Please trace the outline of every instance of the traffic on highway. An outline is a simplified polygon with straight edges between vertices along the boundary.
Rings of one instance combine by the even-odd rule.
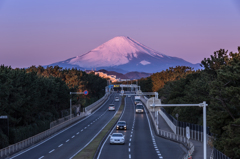
[[[47,159],[57,158],[59,159],[72,158],[86,147],[102,130],[111,120],[115,115],[120,107],[122,99],[124,96],[124,108],[120,117],[106,139],[102,142],[103,144],[99,146],[98,154],[94,155],[99,159],[139,159],[144,159],[149,158],[153,159],[157,158],[172,159],[182,159],[185,153],[179,144],[156,136],[153,130],[150,119],[148,116],[148,112],[143,104],[138,102],[135,106],[135,99],[134,95],[122,96],[117,92],[113,92],[109,97],[107,101],[91,114],[76,123],[41,142],[8,158],[11,159],[24,159],[28,158]]]

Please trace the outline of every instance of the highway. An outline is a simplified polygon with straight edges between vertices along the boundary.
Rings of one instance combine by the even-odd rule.
[[[25,159],[29,158],[34,159],[65,159],[73,157],[75,154],[79,152],[90,143],[93,139],[110,120],[114,115],[117,110],[119,109],[121,101],[121,96],[120,98],[120,102],[115,102],[114,99],[119,94],[113,93],[105,103],[94,112],[90,115],[71,126],[65,129],[40,143],[39,143],[8,158],[15,159]],[[108,104],[115,103],[116,111],[108,111]]]
[[[109,141],[109,137],[106,139],[101,147],[98,155],[98,159],[138,159],[159,159],[157,158],[166,159],[182,159],[185,153],[182,148],[180,144],[156,136],[154,132],[150,122],[150,118],[147,114],[146,111],[142,114],[135,114],[135,107],[133,97],[125,97],[125,107],[122,115],[119,119],[127,122],[127,130],[118,130],[117,131],[115,127],[110,134],[117,132],[122,132],[125,136],[125,145],[110,145]]]
[[[125,136],[125,145],[109,145],[109,138],[106,139],[100,150],[98,157],[100,159],[144,159],[148,158],[155,159],[159,158],[170,159],[181,159],[185,153],[179,144],[156,136],[151,125],[150,119],[147,114],[146,111],[142,114],[135,114],[134,96],[130,97],[126,97],[124,103],[125,101],[125,106],[122,114],[119,120],[123,120],[127,122],[127,130],[117,130],[114,128],[111,133],[116,132],[122,132]],[[90,115],[71,126],[67,128],[45,140],[8,158],[15,159],[24,159],[28,158],[39,159],[51,159],[55,158],[62,159],[66,159],[74,157],[74,156],[88,145],[98,134],[104,126],[108,123],[120,107],[121,101],[121,97],[118,93],[113,93],[106,102]],[[108,111],[108,105],[114,103],[116,108],[116,111]],[[119,102],[115,102],[114,99],[118,95],[120,100]]]

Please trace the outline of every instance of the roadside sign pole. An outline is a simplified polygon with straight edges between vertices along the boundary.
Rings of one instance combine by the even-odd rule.
[[[203,104],[203,117],[204,115],[203,120],[203,124],[204,138],[204,144],[203,142],[204,150],[203,151],[204,155],[204,159],[207,159],[207,149],[206,136],[207,136],[206,129],[206,124],[207,126],[206,121],[206,101],[204,101]]]

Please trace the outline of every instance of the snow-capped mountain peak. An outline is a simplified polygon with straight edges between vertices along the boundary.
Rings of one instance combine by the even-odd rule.
[[[158,52],[132,39],[128,37],[122,36],[118,36],[108,41],[94,49],[80,56],[73,57],[64,61],[52,64],[50,65],[58,65],[61,67],[70,68],[74,67],[75,68],[95,70],[101,69],[105,69],[109,71],[115,71],[123,73],[134,71],[146,72],[151,73],[157,72],[170,68],[168,67],[183,66],[189,66],[199,68],[199,65],[194,65],[182,59],[175,57],[171,57]]]
[[[80,67],[91,68],[110,66],[113,66],[125,64],[129,62],[129,60],[131,60],[138,57],[138,53],[145,53],[151,56],[156,56],[160,57],[167,56],[147,47],[140,43],[128,37],[120,36],[118,36],[108,41],[87,53],[81,56],[78,56],[72,59],[71,59],[70,63],[75,65],[79,65]]]

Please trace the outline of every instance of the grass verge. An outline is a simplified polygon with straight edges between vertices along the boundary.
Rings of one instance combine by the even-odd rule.
[[[119,118],[122,113],[124,106],[124,98],[125,98],[123,95],[121,105],[118,111],[114,117],[112,119],[106,126],[98,135],[91,143],[75,156],[73,159],[92,159],[94,157],[94,153],[95,154],[100,143],[108,132],[113,126]]]

